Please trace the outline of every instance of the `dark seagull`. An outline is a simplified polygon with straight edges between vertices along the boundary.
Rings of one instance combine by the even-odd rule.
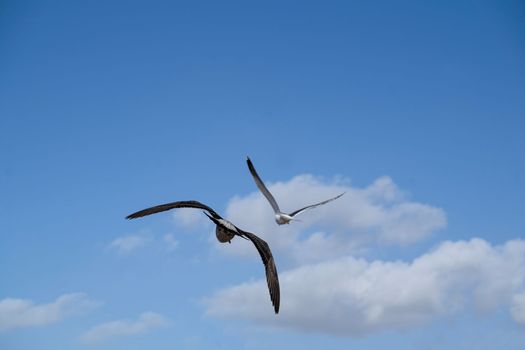
[[[274,211],[275,215],[275,220],[278,225],[289,224],[293,220],[297,220],[293,217],[307,210],[320,206],[337,199],[342,196],[345,192],[342,193],[334,197],[318,203],[306,206],[302,208],[292,212],[288,214],[281,212],[281,211],[275,199],[263,182],[257,173],[254,166],[249,157],[247,157],[247,164],[251,174],[257,186],[261,192],[266,198],[272,207]]]
[[[136,212],[127,216],[126,219],[133,219],[177,208],[191,208],[202,209],[208,218],[216,224],[216,236],[219,242],[223,243],[230,242],[236,235],[249,240],[254,244],[262,259],[266,272],[266,278],[270,296],[276,315],[279,311],[280,301],[280,289],[277,271],[271,251],[267,243],[263,240],[254,234],[240,229],[228,221],[224,219],[211,208],[197,201],[192,200],[190,201],[180,201],[159,205]]]

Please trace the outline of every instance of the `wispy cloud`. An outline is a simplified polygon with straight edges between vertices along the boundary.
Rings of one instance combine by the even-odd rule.
[[[205,302],[208,314],[220,317],[246,319],[261,324],[343,335],[358,335],[388,329],[405,329],[419,326],[441,315],[453,314],[470,309],[488,312],[502,306],[509,307],[516,322],[525,323],[525,294],[521,293],[525,288],[525,240],[510,241],[501,246],[492,246],[481,238],[468,241],[444,242],[437,248],[409,262],[356,259],[348,256],[320,263],[301,266],[285,272],[280,275],[283,300],[279,317],[275,318],[269,305],[269,297],[263,280],[243,284],[220,291]]]
[[[91,300],[84,294],[80,293],[73,293],[71,294],[65,294],[59,297],[53,302],[45,304],[35,304],[32,300],[24,299],[7,298],[0,301],[0,331],[4,331],[18,328],[49,325],[60,321],[69,316],[88,311],[99,304]]]
[[[165,234],[163,237],[163,241],[166,247],[166,250],[169,252],[173,251],[178,248],[179,242],[174,238],[173,234]]]
[[[111,242],[108,246],[108,248],[114,250],[120,254],[128,254],[137,249],[144,246],[148,243],[149,239],[143,235],[128,235],[117,238]]]
[[[525,326],[525,292],[523,292],[513,296],[511,306],[511,314],[514,320],[524,326]]]
[[[146,312],[141,314],[137,320],[117,320],[104,323],[94,327],[82,334],[81,340],[86,343],[95,343],[104,341],[111,338],[131,336],[136,334],[145,333],[154,329],[160,328],[167,325],[169,322],[167,318],[159,314],[151,312]]]
[[[227,217],[240,227],[260,234],[278,254],[280,250],[301,263],[330,259],[359,251],[373,244],[410,244],[421,240],[446,226],[446,215],[442,209],[410,200],[406,194],[388,177],[381,177],[365,188],[359,188],[349,185],[349,180],[340,178],[329,181],[325,181],[310,175],[299,175],[286,182],[278,182],[269,186],[270,191],[274,194],[283,211],[291,211],[322,200],[343,192],[347,194],[333,202],[306,212],[298,218],[302,221],[277,228],[272,210],[266,199],[257,191],[243,197],[238,196],[232,199],[227,208]],[[253,249],[249,244],[235,240],[228,252],[251,254]]]
[[[159,237],[148,234],[138,234],[119,237],[113,240],[107,247],[107,249],[111,250],[120,255],[128,255],[140,249],[149,248],[170,253],[177,249],[180,243],[176,240],[174,234],[169,233]]]

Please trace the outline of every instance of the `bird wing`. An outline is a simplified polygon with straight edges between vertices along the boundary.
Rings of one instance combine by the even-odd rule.
[[[276,201],[272,195],[266,187],[261,179],[258,175],[249,157],[247,157],[247,161],[248,167],[252,176],[253,177],[256,184],[259,189],[269,202],[273,209],[276,214],[277,214],[281,213],[278,205]]]
[[[293,212],[287,215],[293,217],[308,209],[314,208],[318,206],[322,205],[337,199],[347,192],[343,192],[337,196],[321,202],[311,205],[304,207]]]
[[[243,230],[238,230],[241,234],[246,236],[255,246],[259,253],[265,266],[266,276],[270,296],[276,315],[279,311],[280,303],[280,290],[278,276],[276,267],[273,256],[269,247],[267,243],[263,240],[254,234]]]
[[[206,210],[208,212],[216,219],[222,219],[220,215],[216,213],[213,209],[206,205],[194,200],[188,201],[180,201],[159,205],[142,210],[134,213],[127,216],[126,219],[133,219],[157,213],[177,208],[194,208]]]

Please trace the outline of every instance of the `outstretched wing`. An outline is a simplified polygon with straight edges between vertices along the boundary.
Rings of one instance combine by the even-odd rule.
[[[258,175],[249,157],[247,157],[247,161],[248,167],[253,178],[257,186],[262,193],[267,199],[272,207],[275,213],[277,214],[281,213],[278,205],[276,201],[272,195],[266,187],[261,179]]]
[[[345,191],[337,196],[321,202],[311,205],[304,207],[289,214],[288,215],[292,217],[293,217],[304,211],[308,209],[314,208],[318,206],[322,205],[337,199],[346,193]]]
[[[142,210],[134,213],[127,216],[126,219],[133,219],[157,213],[177,208],[194,208],[206,210],[208,212],[216,219],[222,219],[220,215],[216,213],[213,209],[206,205],[194,200],[188,201],[180,201],[159,205]]]
[[[260,255],[264,264],[266,272],[266,277],[270,296],[276,315],[279,311],[280,303],[280,290],[278,276],[273,256],[269,247],[267,243],[256,235],[252,233],[241,230],[238,231],[245,236],[254,244]]]

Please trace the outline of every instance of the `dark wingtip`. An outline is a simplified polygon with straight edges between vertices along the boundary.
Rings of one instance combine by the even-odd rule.
[[[251,172],[255,171],[253,164],[250,158],[248,156],[246,161],[248,166],[248,168],[249,168]]]
[[[144,211],[140,211],[133,213],[128,215],[128,216],[125,217],[125,219],[130,220],[142,217],[144,216]]]

